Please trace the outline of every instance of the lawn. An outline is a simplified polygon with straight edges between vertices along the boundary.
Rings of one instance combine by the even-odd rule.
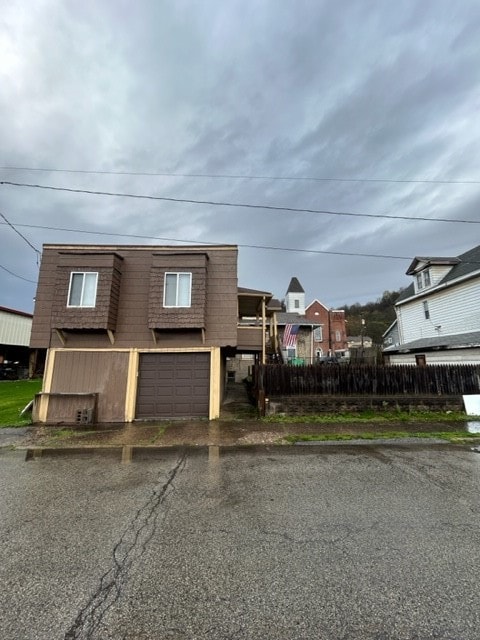
[[[31,420],[31,416],[30,412],[20,417],[21,410],[33,399],[35,394],[41,390],[42,382],[41,378],[33,380],[0,381],[0,427],[15,426],[22,426],[30,424]]]

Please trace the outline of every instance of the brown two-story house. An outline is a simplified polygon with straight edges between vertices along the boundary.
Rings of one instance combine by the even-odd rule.
[[[169,417],[218,417],[223,389],[225,357],[242,348],[264,358],[267,327],[265,309],[272,294],[250,290],[239,290],[237,284],[237,246],[194,246],[44,245],[32,327],[31,348],[47,350],[43,389],[36,402],[34,418],[40,422],[128,422],[133,420]],[[249,331],[247,344],[239,324],[243,306],[249,312],[254,308],[260,319],[256,331]]]

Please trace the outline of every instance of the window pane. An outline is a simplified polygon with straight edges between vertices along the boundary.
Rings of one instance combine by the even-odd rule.
[[[81,306],[81,297],[83,278],[83,273],[73,273],[71,277],[71,282],[70,295],[68,303],[71,306]]]
[[[179,274],[178,277],[179,278],[178,285],[178,306],[185,307],[189,307],[190,305],[191,274]]]
[[[177,274],[166,274],[165,279],[165,293],[164,297],[165,303],[164,301],[165,306],[176,306],[176,294],[177,278]]]
[[[84,286],[83,293],[82,306],[94,307],[96,300],[97,278],[97,273],[84,273]]]
[[[430,285],[430,275],[428,270],[427,269],[424,273],[424,283],[425,287],[431,286]]]

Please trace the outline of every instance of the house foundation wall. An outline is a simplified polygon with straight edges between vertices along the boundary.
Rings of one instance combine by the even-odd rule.
[[[346,412],[359,412],[368,410],[381,411],[462,411],[463,407],[462,396],[412,396],[408,395],[394,396],[358,396],[296,395],[294,396],[270,396],[266,402],[266,415],[284,414],[289,415],[313,415],[325,413]]]

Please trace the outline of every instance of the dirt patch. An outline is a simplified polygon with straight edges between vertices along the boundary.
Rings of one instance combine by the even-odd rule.
[[[196,420],[162,421],[150,423],[134,423],[83,427],[51,426],[35,426],[14,446],[63,447],[117,446],[194,446],[281,443],[287,435],[345,434],[359,434],[367,432],[380,434],[393,431],[415,432],[444,431],[454,431],[464,428],[464,424],[456,423],[403,423],[399,422],[326,424],[312,423],[267,423],[257,420],[248,419],[244,420]]]

